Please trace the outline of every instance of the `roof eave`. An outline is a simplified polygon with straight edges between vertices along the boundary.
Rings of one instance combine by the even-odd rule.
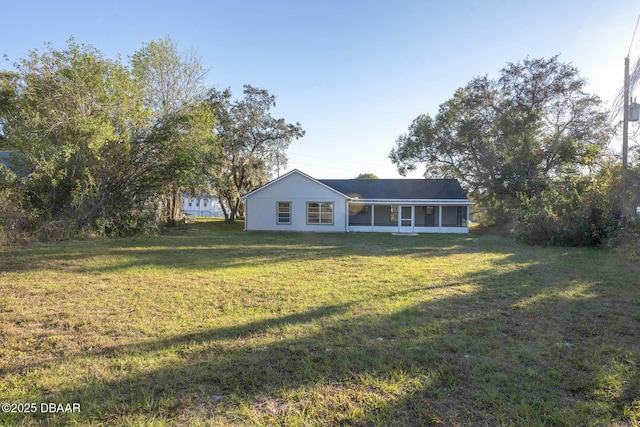
[[[250,196],[279,181],[295,173],[296,173],[329,190],[348,200],[349,196],[346,195],[335,189],[304,173],[294,168],[293,170],[263,185],[240,197],[240,200],[244,200]]]
[[[432,204],[439,205],[473,205],[476,203],[467,199],[371,199],[349,198],[349,202],[361,204],[405,204],[409,205],[414,204],[428,205]]]

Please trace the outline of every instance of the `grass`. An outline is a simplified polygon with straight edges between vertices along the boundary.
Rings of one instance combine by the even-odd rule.
[[[0,425],[211,425],[302,426],[347,425],[577,425],[608,425],[631,426],[640,424],[640,265],[604,250],[520,246],[507,239],[483,235],[423,235],[410,237],[381,234],[306,234],[246,233],[220,222],[199,221],[160,237],[71,242],[0,252],[0,403],[81,403],[80,413],[0,413]]]

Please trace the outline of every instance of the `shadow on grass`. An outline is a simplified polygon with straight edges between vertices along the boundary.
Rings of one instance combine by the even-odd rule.
[[[86,384],[70,384],[59,392],[40,396],[45,401],[83,403],[83,419],[117,423],[124,419],[149,421],[158,418],[177,423],[210,419],[247,424],[284,425],[302,420],[318,425],[499,425],[570,425],[630,423],[640,415],[638,364],[640,323],[640,298],[630,282],[637,278],[638,267],[615,273],[595,265],[590,251],[530,250],[520,252],[509,244],[491,271],[477,271],[460,278],[460,283],[423,285],[346,304],[330,305],[290,315],[127,346],[109,348],[75,357],[111,359],[115,365],[127,360],[158,360],[156,364],[123,370],[107,383],[89,375]],[[345,237],[291,236],[283,257],[310,258],[389,253],[429,257],[469,251],[484,251],[483,242],[443,238],[430,240],[434,247],[406,240],[399,244],[353,235],[355,246],[343,247]],[[230,267],[236,254],[214,248],[191,249],[190,254],[228,260],[220,264]],[[275,260],[274,248],[284,245],[270,242],[267,234],[247,250]],[[375,311],[377,306],[391,300],[406,300],[407,306],[388,312]],[[138,259],[139,266],[164,262],[161,249]],[[461,290],[433,299],[431,294],[438,286]],[[62,425],[73,420],[73,416],[60,415],[55,422]],[[516,269],[501,269],[506,264],[519,265]],[[462,289],[466,283],[475,286],[473,291]],[[39,414],[42,423],[51,419]]]
[[[309,260],[335,259],[346,256],[374,257],[378,256],[416,254],[420,256],[441,256],[473,250],[475,238],[470,236],[423,235],[410,238],[376,233],[307,233],[231,232],[190,235],[180,231],[179,234],[145,238],[118,239],[103,241],[88,241],[68,242],[54,246],[15,250],[10,252],[0,253],[0,272],[17,272],[53,269],[62,271],[94,273],[106,273],[162,267],[186,270],[205,270],[248,267],[264,264],[274,265]],[[87,261],[99,258],[109,259],[109,262],[97,262],[87,266]]]

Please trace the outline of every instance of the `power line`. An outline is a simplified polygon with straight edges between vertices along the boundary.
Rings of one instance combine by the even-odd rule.
[[[320,166],[323,169],[327,169],[345,172],[349,172],[356,173],[358,172],[356,170],[352,168],[352,169],[343,168],[331,166],[326,166],[322,165],[324,166]],[[316,164],[300,162],[295,162],[295,165],[318,167],[320,165]]]
[[[355,160],[349,159],[340,159],[324,157],[308,155],[301,154],[289,152],[287,154],[315,159],[332,161],[333,162],[341,162],[345,163],[366,165],[373,166],[380,166],[378,167],[389,166],[383,164],[363,162]]]
[[[627,57],[631,56],[630,55],[631,49],[632,48],[636,33],[638,26],[638,25],[640,22],[640,15],[639,13],[638,18],[636,24],[631,41]]]

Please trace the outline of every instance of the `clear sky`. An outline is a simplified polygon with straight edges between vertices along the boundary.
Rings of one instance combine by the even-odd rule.
[[[92,45],[114,60],[119,54],[124,61],[145,43],[169,35],[182,50],[196,50],[204,66],[210,68],[207,85],[221,89],[230,87],[236,97],[241,97],[244,83],[265,89],[278,97],[273,116],[300,123],[307,135],[290,145],[288,170],[296,168],[316,178],[351,178],[368,171],[382,178],[400,177],[387,157],[396,140],[419,114],[437,115],[438,106],[451,97],[455,90],[479,75],[497,76],[506,63],[560,54],[560,59],[577,67],[590,84],[588,89],[610,106],[622,85],[624,58],[630,50],[632,61],[640,54],[640,34],[632,38],[640,10],[638,0],[383,0],[193,0],[13,1],[5,0],[0,8],[3,16],[0,28],[0,53],[9,56],[2,68],[11,68],[11,64],[47,42],[62,50],[71,35],[78,42]]]

